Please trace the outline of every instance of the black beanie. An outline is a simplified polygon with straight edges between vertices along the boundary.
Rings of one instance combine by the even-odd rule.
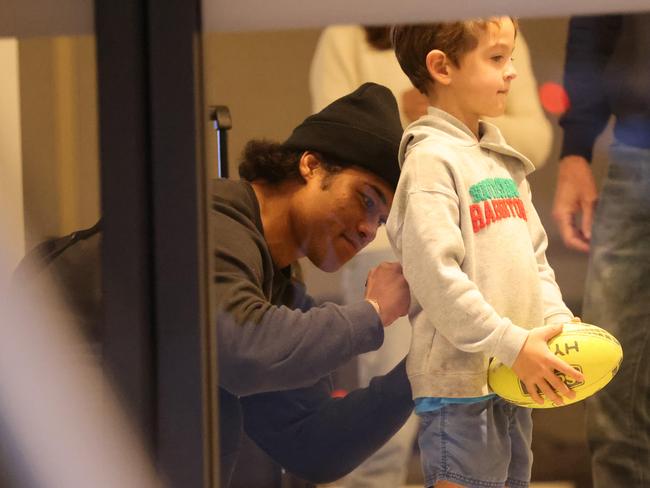
[[[296,127],[291,135],[282,145],[288,149],[303,151],[308,150],[318,152],[331,159],[333,164],[344,166],[358,166],[371,172],[384,180],[395,190],[399,176],[398,151],[403,129],[401,124],[396,100],[388,88],[374,83],[365,83],[351,93],[336,100],[319,112],[308,117],[303,123]]]

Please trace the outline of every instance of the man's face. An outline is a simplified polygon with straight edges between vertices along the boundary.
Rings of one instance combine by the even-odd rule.
[[[375,238],[378,227],[386,221],[393,197],[393,192],[389,185],[371,172],[354,167],[344,169],[340,172],[332,174],[327,173],[322,166],[317,166],[309,176],[305,178],[306,183],[295,197],[290,215],[292,231],[303,252],[316,266],[325,271],[335,271]]]
[[[512,64],[512,54],[515,42],[515,28],[512,21],[509,17],[500,17],[497,22],[489,22],[485,30],[478,33],[478,47],[462,56],[459,67],[454,70],[452,86],[458,95],[457,99],[465,120],[478,120],[481,116],[497,117],[503,114],[506,108],[506,101],[511,82],[516,76],[516,72]]]

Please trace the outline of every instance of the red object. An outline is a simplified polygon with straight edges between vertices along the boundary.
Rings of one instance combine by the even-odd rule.
[[[348,393],[347,390],[343,389],[336,389],[331,392],[331,397],[334,398],[344,398],[347,394]]]
[[[539,87],[539,95],[542,105],[547,112],[557,115],[561,115],[569,109],[570,105],[570,99],[565,89],[560,84],[552,82],[546,82]]]

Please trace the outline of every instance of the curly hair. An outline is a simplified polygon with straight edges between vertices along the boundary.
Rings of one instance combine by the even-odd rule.
[[[255,139],[249,141],[244,148],[239,165],[239,174],[242,179],[250,181],[262,180],[271,184],[278,184],[288,180],[301,178],[299,164],[303,152],[285,148],[282,144],[273,141]],[[330,162],[325,155],[319,153],[318,157],[328,176],[339,172],[343,169],[342,165]],[[324,183],[328,181],[327,176]]]
[[[387,50],[392,48],[391,37],[391,26],[387,25],[382,25],[380,26],[364,26],[364,29],[367,43],[375,49],[380,51]]]

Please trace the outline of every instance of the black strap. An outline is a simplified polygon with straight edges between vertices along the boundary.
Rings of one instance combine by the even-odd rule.
[[[85,240],[93,236],[102,230],[102,219],[100,218],[96,224],[89,228],[76,231],[64,237],[45,242],[51,242],[55,245],[48,251],[46,255],[42,255],[43,265],[47,265],[71,246],[80,241]]]
[[[51,238],[39,244],[30,251],[25,256],[20,262],[14,272],[14,282],[19,283],[23,283],[31,277],[36,275],[70,247],[76,243],[94,236],[102,230],[102,219],[100,218],[96,224],[89,228],[76,231],[66,236],[58,238]]]

